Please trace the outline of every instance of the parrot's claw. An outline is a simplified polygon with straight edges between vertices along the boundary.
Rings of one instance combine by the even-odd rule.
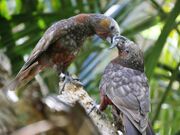
[[[71,83],[77,86],[82,87],[83,87],[83,83],[81,82],[80,81],[78,78],[74,78],[70,75],[68,74],[70,73],[63,74],[65,73],[61,73],[59,77],[60,77],[60,81],[63,81],[63,83],[62,87],[60,91],[61,94],[63,90],[64,92],[65,86],[67,83]]]
[[[99,108],[101,106],[99,105],[94,102],[92,107],[87,113],[89,116],[93,110],[98,114],[102,114],[102,113]]]

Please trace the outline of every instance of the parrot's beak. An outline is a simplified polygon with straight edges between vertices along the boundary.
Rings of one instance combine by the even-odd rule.
[[[117,46],[117,45],[119,41],[119,35],[118,35],[111,37],[111,43],[110,41],[111,45],[109,48],[110,49],[111,49]]]
[[[111,44],[112,44],[112,37],[108,36],[106,39],[107,42]]]
[[[115,47],[119,44],[123,44],[129,40],[125,37],[120,35],[119,36],[115,36],[113,37],[111,45],[109,49],[111,49]]]

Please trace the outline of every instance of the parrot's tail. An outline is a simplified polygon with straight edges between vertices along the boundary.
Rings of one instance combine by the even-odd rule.
[[[149,121],[148,124],[148,125],[145,131],[146,132],[140,133],[138,130],[131,122],[124,114],[123,116],[123,120],[124,124],[125,132],[126,135],[155,135],[155,134],[150,123]]]
[[[34,76],[42,70],[42,66],[37,63],[39,62],[36,62],[34,63],[24,70],[20,70],[20,71],[17,75],[14,80],[11,81],[8,85],[3,88],[3,90],[16,90],[23,87],[24,86],[30,81],[32,80]]]
[[[142,135],[137,129],[125,115],[123,115],[123,120],[125,131],[125,135]]]
[[[148,125],[146,129],[146,135],[155,135],[155,134],[149,121],[148,124]]]

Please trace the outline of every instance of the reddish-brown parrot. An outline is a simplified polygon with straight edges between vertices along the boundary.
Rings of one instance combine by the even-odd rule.
[[[13,90],[21,85],[21,84],[26,83],[31,80],[34,76],[47,67],[52,67],[56,69],[57,69],[58,73],[65,72],[66,69],[69,65],[74,59],[82,46],[84,41],[88,37],[96,34],[97,35],[103,39],[107,39],[109,42],[114,43],[113,38],[120,34],[119,26],[115,20],[102,14],[80,14],[70,18],[58,21],[46,30],[46,31],[33,50],[31,54],[26,62],[17,75],[14,81],[13,80],[7,88],[11,90]]]
[[[108,104],[115,106],[116,110],[122,113],[122,120],[125,131],[125,134],[130,135],[154,135],[153,131],[148,122],[148,113],[150,110],[150,103],[149,90],[148,81],[146,76],[144,72],[144,65],[143,54],[139,47],[136,44],[124,37],[120,36],[118,40],[117,46],[119,55],[115,59],[111,61],[105,69],[100,85],[100,91],[101,101],[99,109],[102,111],[106,108]]]

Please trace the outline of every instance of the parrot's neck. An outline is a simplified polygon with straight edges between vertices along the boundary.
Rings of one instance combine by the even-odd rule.
[[[90,18],[91,14],[80,14],[76,16],[75,15],[75,19],[74,17],[76,23],[81,27],[79,31],[83,31],[84,36],[91,36],[95,34],[95,32],[93,28],[92,27]]]
[[[133,60],[129,60],[122,58],[120,57],[122,56],[119,56],[113,60],[112,63],[115,63],[125,67],[130,68],[141,71],[142,72],[144,72],[144,64],[139,61]]]

